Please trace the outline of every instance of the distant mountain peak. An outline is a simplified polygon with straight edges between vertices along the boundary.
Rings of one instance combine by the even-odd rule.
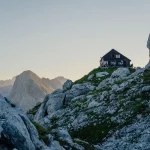
[[[27,110],[31,109],[40,102],[43,102],[44,98],[46,95],[51,93],[55,90],[59,88],[62,88],[63,83],[67,80],[63,77],[58,77],[54,79],[51,80],[47,78],[41,78],[33,72],[30,70],[25,70],[27,71],[23,71],[20,75],[17,76],[12,89],[8,97],[15,103],[20,105],[25,111],[29,111]]]

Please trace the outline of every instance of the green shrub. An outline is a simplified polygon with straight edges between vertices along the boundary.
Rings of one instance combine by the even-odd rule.
[[[134,73],[136,70],[137,69],[133,68],[130,67],[129,69],[130,73]]]
[[[94,90],[89,93],[89,95],[92,95],[104,92],[105,91],[110,91],[112,89],[109,87],[105,87],[107,88],[102,88],[99,90]]]
[[[56,122],[59,118],[55,116],[51,118],[51,122],[52,124],[56,123]]]
[[[123,83],[124,80],[119,80],[114,83],[115,84],[119,85],[119,84]]]
[[[149,84],[150,82],[150,70],[145,70],[143,74],[144,83],[145,83]]]
[[[33,125],[35,126],[37,130],[39,135],[39,139],[44,141],[46,145],[47,143],[48,145],[48,139],[47,135],[51,133],[39,124],[35,122],[32,121]]]
[[[88,142],[94,144],[101,142],[102,142],[102,140],[106,137],[109,132],[110,131],[114,129],[117,125],[116,123],[110,122],[109,122],[105,120],[103,123],[97,124],[96,125],[92,123],[89,125],[78,130],[74,130],[69,133],[71,134],[73,138],[78,138]]]
[[[41,105],[41,103],[38,104],[32,109],[27,112],[27,114],[30,114],[35,115]]]

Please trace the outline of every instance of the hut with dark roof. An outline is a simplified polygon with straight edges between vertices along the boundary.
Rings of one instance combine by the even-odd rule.
[[[100,67],[116,66],[125,67],[130,67],[130,64],[131,60],[122,54],[117,51],[118,50],[113,49],[111,50],[102,57],[101,56],[100,63]]]

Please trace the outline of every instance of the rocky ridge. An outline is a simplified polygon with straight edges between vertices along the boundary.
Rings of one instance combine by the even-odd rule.
[[[0,95],[0,144],[0,150],[65,150],[60,144],[57,140],[54,140],[52,135],[45,130],[45,129],[38,125],[34,122],[31,122],[21,108],[16,105],[7,99]],[[65,139],[71,146],[76,147],[81,149],[82,147],[77,144],[74,144],[69,134],[69,133],[64,130],[53,130],[52,134],[55,134],[61,138]],[[45,132],[46,136],[38,135],[42,133],[43,135]],[[45,139],[47,140],[45,142],[44,138]]]
[[[149,90],[150,92],[150,71],[149,67],[143,68],[137,68],[136,70],[131,68],[119,68],[114,67],[110,68],[97,68],[90,72],[90,73],[79,80],[73,83],[71,81],[67,81],[64,85],[62,90],[57,90],[51,94],[47,95],[44,101],[37,111],[33,115],[33,121],[42,126],[47,130],[51,131],[56,130],[64,130],[68,132],[71,136],[74,142],[79,144],[86,149],[113,150],[139,149],[139,150],[147,148],[148,150],[150,147],[149,140],[150,132],[148,123],[149,121],[150,105],[149,101],[150,97]],[[69,147],[63,139],[61,139],[61,144],[64,148]]]

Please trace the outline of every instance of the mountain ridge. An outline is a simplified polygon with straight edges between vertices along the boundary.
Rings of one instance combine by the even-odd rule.
[[[37,104],[42,102],[44,97],[48,94],[52,93],[52,92],[57,89],[49,84],[52,84],[50,83],[45,82],[44,83],[43,78],[41,78],[33,72],[31,70],[27,70],[23,72],[20,75],[16,76],[16,80],[15,80],[13,85],[10,86],[5,88],[5,87],[0,88],[0,91],[2,91],[4,95],[5,97],[5,95],[16,104],[17,104],[22,107],[25,111],[27,111],[37,105]],[[56,84],[59,89],[60,87],[61,89],[62,85],[59,81],[59,85],[57,82],[57,79],[54,79],[54,85],[56,81]],[[46,79],[50,81],[52,80]],[[9,92],[7,91],[8,89],[9,91]]]

